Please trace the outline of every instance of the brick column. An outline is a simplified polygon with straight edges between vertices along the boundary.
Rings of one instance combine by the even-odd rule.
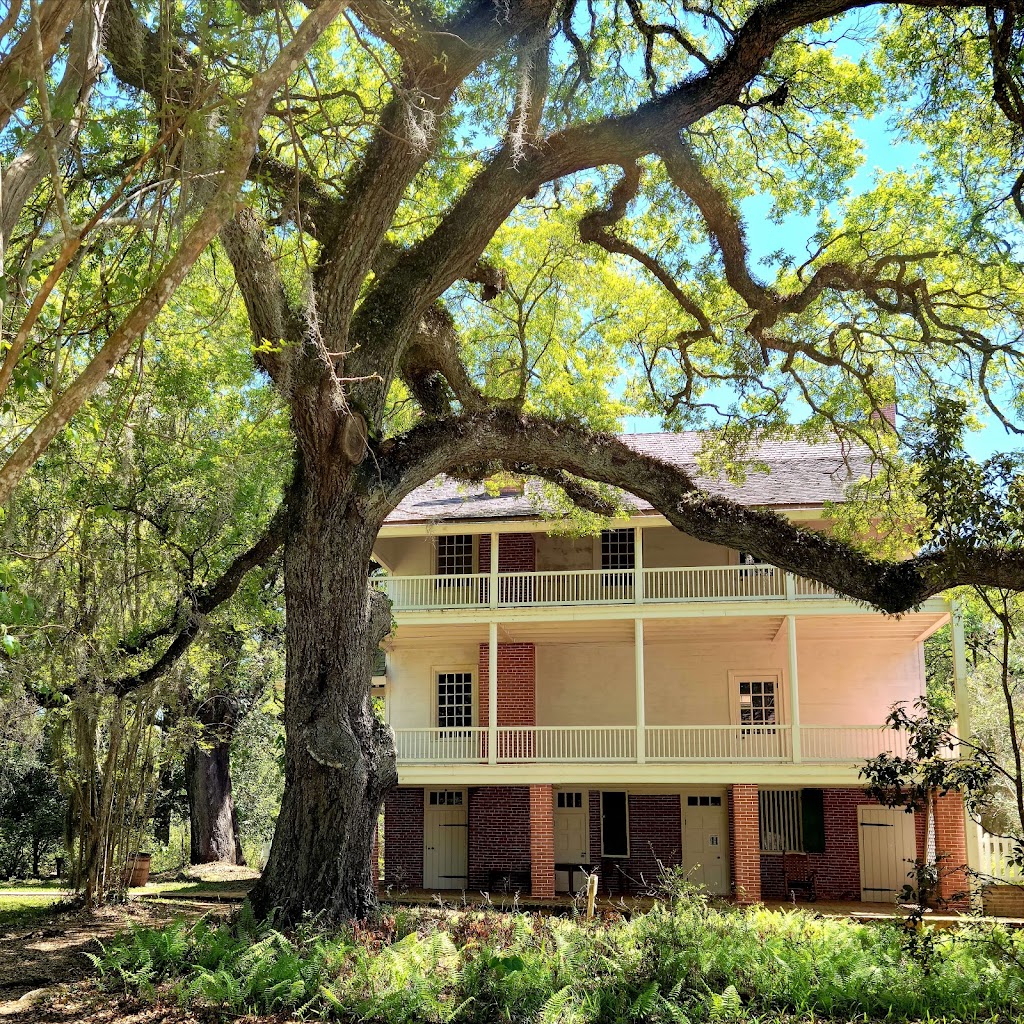
[[[733,888],[737,903],[744,904],[758,903],[761,899],[761,887],[758,786],[749,784],[736,784],[730,788],[730,834]]]
[[[951,792],[944,795],[937,795],[935,801],[935,849],[940,874],[939,895],[945,902],[944,906],[956,909],[966,908],[969,904],[969,879],[964,869],[967,863],[965,816],[963,799],[960,793]]]
[[[374,829],[371,847],[371,878],[375,893],[379,892],[380,884],[379,841],[380,822],[378,821]]]
[[[531,866],[531,895],[535,898],[554,898],[553,787],[550,785],[530,785],[530,844]]]

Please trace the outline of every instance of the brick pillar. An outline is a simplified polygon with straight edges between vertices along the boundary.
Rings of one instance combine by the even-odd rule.
[[[554,898],[553,786],[549,785],[530,785],[530,843],[531,865],[531,895],[535,898]]]
[[[749,784],[736,784],[730,788],[730,833],[733,889],[737,902],[743,904],[758,903],[761,899],[761,885],[758,786]]]
[[[374,829],[371,847],[371,878],[375,893],[379,892],[380,884],[379,838],[380,826],[379,820]]]
[[[499,727],[531,727],[535,725],[536,687],[535,646],[530,643],[499,643],[497,661],[498,673],[498,698],[497,723]],[[489,720],[489,644],[480,644],[479,649],[478,676],[478,722],[485,727]],[[498,746],[499,757],[529,757],[532,752],[532,733],[524,732],[505,736]]]
[[[958,792],[951,792],[944,795],[935,795],[935,850],[940,874],[939,895],[944,902],[944,906],[956,909],[966,908],[969,904],[969,879],[964,869],[967,864],[965,818],[963,798]]]

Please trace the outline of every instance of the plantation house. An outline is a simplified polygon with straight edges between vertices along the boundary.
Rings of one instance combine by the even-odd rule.
[[[385,885],[432,890],[513,888],[538,898],[577,889],[586,870],[597,870],[605,892],[641,891],[656,879],[660,864],[682,864],[711,891],[746,901],[810,894],[825,899],[892,900],[927,841],[922,817],[882,808],[858,786],[858,764],[879,752],[898,749],[903,737],[881,726],[895,701],[914,701],[925,689],[923,641],[952,618],[950,604],[938,598],[897,619],[878,614],[743,553],[685,537],[644,505],[597,536],[560,536],[542,513],[542,488],[533,481],[486,487],[438,479],[411,494],[392,513],[375,547],[396,622],[377,680],[397,742],[400,785],[385,801]],[[866,458],[834,445],[762,444],[755,455],[771,472],[750,471],[743,483],[703,478],[700,485],[746,504],[777,509],[807,527],[829,529],[823,505],[842,500],[848,483],[869,471]],[[967,862],[964,812],[959,797],[938,799],[934,845],[956,865]],[[630,446],[696,470],[699,434],[628,436]],[[953,620],[958,691],[963,683],[963,633]],[[963,886],[962,875],[943,881],[948,894]]]

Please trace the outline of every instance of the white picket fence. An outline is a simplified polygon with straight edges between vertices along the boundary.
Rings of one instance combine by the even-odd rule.
[[[980,834],[980,856],[979,871],[984,876],[1014,883],[1024,883],[1024,871],[1019,867],[1011,863],[1014,844],[1011,840],[990,834],[981,829]]]

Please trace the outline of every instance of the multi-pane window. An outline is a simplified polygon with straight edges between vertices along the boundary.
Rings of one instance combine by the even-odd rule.
[[[556,808],[563,809],[582,808],[583,804],[583,796],[582,792],[558,792],[556,795]]]
[[[473,535],[453,535],[437,537],[437,575],[449,576],[470,575],[474,572],[473,545]]]
[[[440,729],[461,729],[471,727],[473,706],[472,691],[472,674],[468,672],[444,672],[437,675],[437,724]]]
[[[444,791],[430,791],[429,796],[429,805],[434,806],[461,806],[463,803],[463,794],[462,790]]]
[[[602,530],[601,537],[601,568],[608,570],[633,570],[635,566],[635,536],[633,528]]]
[[[764,726],[777,724],[777,680],[745,680],[738,683],[739,693],[739,720],[741,725]]]
[[[708,806],[721,807],[722,803],[722,796],[700,795],[689,795],[687,799],[687,805],[696,807],[701,806]]]

